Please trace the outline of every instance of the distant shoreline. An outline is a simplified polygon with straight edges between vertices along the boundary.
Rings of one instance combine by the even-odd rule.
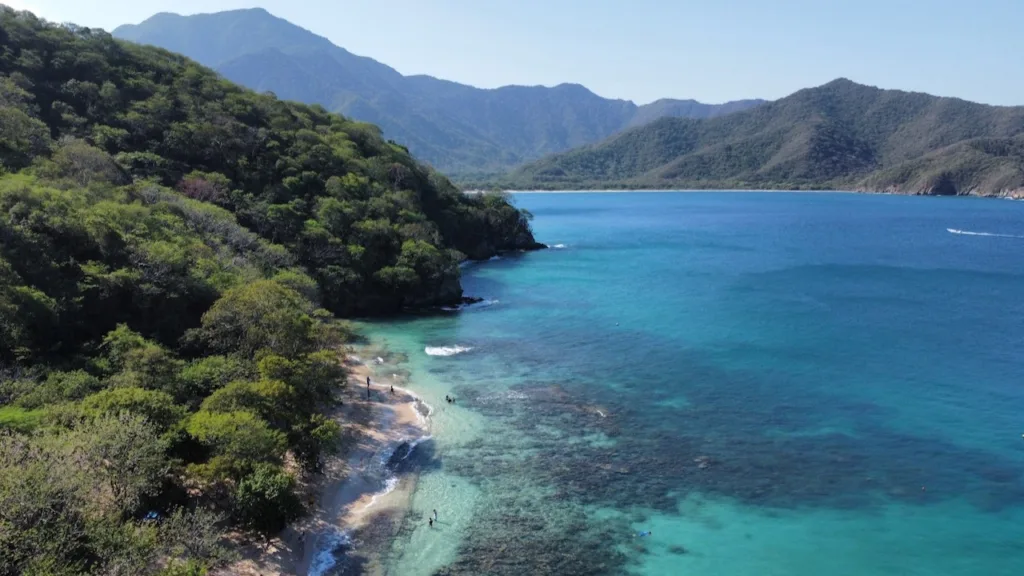
[[[503,191],[510,194],[573,194],[596,193],[744,193],[748,192],[765,193],[821,193],[854,194],[860,193],[855,191],[827,190],[794,190],[772,189],[599,189],[592,190],[509,190]]]
[[[787,193],[810,194],[840,194],[881,195],[915,197],[983,198],[990,199],[1024,200],[1024,196],[971,194],[959,195],[926,194],[883,191],[855,190],[804,190],[782,189],[586,189],[582,190],[501,190],[500,193],[515,194],[577,194],[640,193]],[[491,192],[486,190],[464,190],[464,194],[475,195]]]
[[[598,193],[700,193],[704,192],[719,193],[738,193],[747,192],[770,193],[827,193],[856,194],[864,192],[840,190],[796,190],[774,189],[585,189],[581,190],[501,190],[502,193],[515,194],[575,194]],[[487,190],[466,190],[462,193],[471,195],[484,194],[492,191]],[[883,192],[876,192],[880,194],[892,194]]]

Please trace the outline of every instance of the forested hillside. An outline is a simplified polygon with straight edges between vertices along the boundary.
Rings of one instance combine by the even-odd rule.
[[[352,53],[311,32],[258,8],[188,16],[160,13],[137,25],[124,25],[113,31],[117,37],[174,50],[216,69],[227,78],[259,91],[272,91],[282,98],[321,105],[352,117],[380,125],[388,138],[399,139],[419,157],[449,174],[497,172],[550,153],[598,141],[629,126],[635,126],[663,116],[709,117],[757,106],[760,100],[745,100],[718,105],[666,99],[643,107],[629,101],[603,98],[580,85],[536,86],[505,86],[494,89],[482,89],[425,75],[405,76],[385,64]]]
[[[519,169],[498,184],[510,188],[617,187],[847,189],[933,194],[1019,194],[1024,188],[1024,157],[1021,143],[1024,136],[1024,107],[997,107],[923,94],[873,88],[842,79],[746,111],[708,120],[663,119],[611,138],[603,143],[548,157]]]
[[[401,145],[384,141],[376,127],[240,88],[179,55],[115,40],[106,32],[52,25],[0,6],[0,403],[0,574],[199,574],[230,556],[218,539],[228,528],[269,536],[304,511],[294,492],[296,474],[316,470],[323,454],[338,443],[338,423],[325,417],[345,379],[340,348],[350,333],[334,316],[396,312],[406,307],[456,301],[461,294],[458,263],[465,255],[484,259],[499,250],[536,247],[525,215],[500,196],[465,197],[449,181],[414,161]]]

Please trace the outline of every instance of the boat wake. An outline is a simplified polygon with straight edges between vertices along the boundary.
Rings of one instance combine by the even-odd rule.
[[[1001,234],[997,233],[979,232],[961,230],[957,229],[947,228],[947,231],[953,234],[962,235],[979,236],[1024,239],[1024,235]]]

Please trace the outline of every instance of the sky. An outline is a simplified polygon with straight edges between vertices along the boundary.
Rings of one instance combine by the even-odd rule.
[[[160,11],[190,14],[258,6],[327,38],[354,53],[374,58],[406,74],[425,74],[486,88],[510,84],[553,85],[565,82],[581,83],[603,97],[628,99],[642,104],[661,98],[691,98],[712,103],[751,97],[773,99],[841,77],[880,87],[919,91],[993,104],[1024,105],[1024,75],[1019,72],[1024,49],[1024,0],[353,0],[0,0],[16,8],[30,10],[49,20],[111,30],[120,24],[137,23]]]

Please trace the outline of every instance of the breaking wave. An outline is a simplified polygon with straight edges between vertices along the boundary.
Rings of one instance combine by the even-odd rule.
[[[474,348],[470,347],[466,347],[455,345],[457,346],[437,347],[426,347],[424,351],[427,355],[434,356],[451,356],[470,351]]]
[[[350,547],[352,543],[350,535],[346,532],[338,531],[332,531],[320,536],[319,549],[315,554],[306,573],[310,576],[323,576],[332,568],[337,564],[337,555],[340,550]]]
[[[450,312],[464,311],[469,310],[490,307],[500,302],[496,299],[490,300],[481,300],[483,301],[453,306],[445,306],[441,308],[443,311]]]

